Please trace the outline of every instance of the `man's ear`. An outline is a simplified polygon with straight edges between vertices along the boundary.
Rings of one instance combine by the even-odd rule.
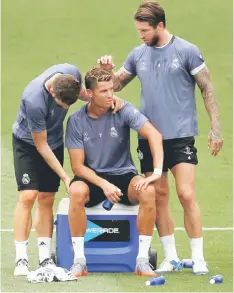
[[[55,97],[55,93],[53,87],[51,85],[48,89],[49,93],[54,97]]]
[[[89,97],[92,98],[93,92],[92,90],[88,89],[86,89],[86,91]]]

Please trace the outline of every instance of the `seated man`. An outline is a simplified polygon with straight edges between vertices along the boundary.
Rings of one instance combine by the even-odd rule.
[[[113,76],[111,72],[98,68],[94,68],[85,75],[85,83],[87,91],[91,98],[90,102],[71,115],[67,123],[66,138],[66,146],[69,152],[72,169],[75,176],[70,185],[70,204],[68,216],[74,252],[74,263],[71,270],[76,276],[87,275],[86,261],[84,253],[84,235],[86,231],[86,220],[85,207],[95,206],[107,198],[113,203],[120,202],[127,205],[140,203],[137,220],[137,225],[139,233],[139,251],[136,262],[135,274],[139,275],[150,276],[156,275],[149,264],[148,255],[156,217],[155,196],[154,182],[159,179],[162,173],[163,158],[162,139],[161,135],[145,116],[140,113],[132,104],[126,102],[123,108],[113,116],[111,110],[113,94]],[[146,178],[138,175],[130,153],[130,129],[133,129],[148,140],[153,158],[154,173]]]

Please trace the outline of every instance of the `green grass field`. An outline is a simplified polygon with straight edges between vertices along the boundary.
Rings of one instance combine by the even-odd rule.
[[[13,228],[13,215],[17,197],[16,186],[14,178],[11,139],[11,129],[19,104],[21,92],[30,80],[52,64],[67,62],[77,65],[83,74],[96,63],[96,59],[104,54],[113,54],[117,68],[122,64],[130,50],[140,42],[131,17],[141,0],[120,0],[116,1],[104,0],[69,0],[65,1],[51,0],[30,1],[26,0],[2,0],[2,113],[1,117],[2,133],[1,216],[1,229],[9,229]],[[167,13],[168,28],[171,32],[196,44],[200,47],[212,74],[212,79],[215,86],[220,106],[223,133],[225,141],[222,153],[216,158],[212,157],[207,150],[207,136],[209,129],[209,121],[203,103],[201,95],[197,92],[200,134],[196,141],[199,152],[199,163],[197,177],[197,192],[202,211],[204,227],[233,227],[232,164],[232,134],[232,110],[232,1],[204,0],[189,1],[185,0],[160,0]],[[233,292],[233,231],[204,231],[205,254],[210,270],[209,276],[195,276],[188,270],[166,276],[166,286],[149,288],[144,285],[146,279],[129,274],[91,274],[75,283],[53,284],[28,284],[25,278],[13,278],[14,258],[13,232],[1,232],[1,267],[2,285],[1,292],[73,292],[77,291],[104,292],[147,292],[159,291],[166,292]],[[171,177],[171,206],[177,227],[183,227],[183,216],[181,207],[175,193],[174,183]],[[119,95],[138,106],[140,88],[139,81],[135,80]],[[178,252],[181,258],[190,258],[189,241],[184,231],[177,231],[176,236]],[[31,269],[35,269],[38,261],[35,234],[33,232],[30,238],[29,253]],[[219,273],[224,275],[224,285],[210,285],[208,281],[210,276]],[[158,250],[159,261],[163,260],[162,250],[156,232],[152,246]],[[132,133],[132,151],[135,162],[139,167],[136,151],[136,134]],[[56,197],[55,212],[60,199],[66,194],[62,185]],[[67,153],[66,155],[65,169],[71,174]],[[69,112],[75,111],[82,104],[78,102]]]

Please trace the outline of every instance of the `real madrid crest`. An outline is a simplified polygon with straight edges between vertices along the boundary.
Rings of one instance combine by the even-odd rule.
[[[116,127],[111,127],[110,132],[110,136],[114,138],[118,137],[118,133],[115,128]]]
[[[179,60],[176,58],[174,58],[172,62],[171,67],[172,69],[176,69],[179,68]]]
[[[24,184],[29,184],[30,182],[30,178],[28,174],[26,172],[24,175],[23,173],[22,182]]]
[[[140,149],[139,151],[138,149],[138,156],[139,160],[142,160],[143,158],[143,154]]]

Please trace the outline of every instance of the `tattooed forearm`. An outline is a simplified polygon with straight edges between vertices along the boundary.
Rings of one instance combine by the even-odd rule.
[[[220,137],[221,137],[221,129],[220,122],[218,105],[215,97],[215,93],[213,85],[212,85],[209,71],[207,67],[205,67],[194,76],[198,86],[200,88],[202,96],[203,96],[204,102],[207,112],[208,112],[211,124],[211,129],[215,136]]]
[[[114,91],[120,91],[130,82],[134,79],[134,76],[133,76],[125,71],[124,70],[122,66],[115,74],[114,72]]]

